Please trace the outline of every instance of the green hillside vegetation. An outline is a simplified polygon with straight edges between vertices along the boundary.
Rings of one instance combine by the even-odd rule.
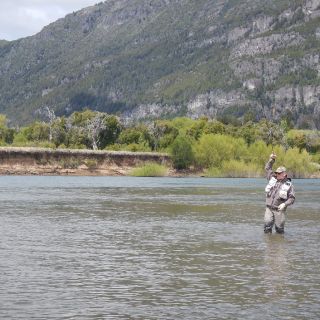
[[[259,111],[263,109],[270,119],[271,106],[275,103],[276,90],[289,86],[303,91],[303,86],[320,86],[317,57],[320,48],[318,7],[313,6],[311,11],[305,8],[311,1],[273,0],[231,0],[221,1],[199,0],[168,1],[126,0],[120,2],[108,0],[71,14],[47,26],[38,35],[14,41],[0,41],[0,112],[7,115],[12,124],[24,125],[34,120],[43,106],[49,106],[59,116],[67,116],[88,106],[94,110],[119,115],[132,111],[136,107],[148,104],[157,104],[160,109],[168,105],[176,107],[169,116],[186,115],[187,105],[200,94],[228,94],[236,90],[254,114],[255,120],[260,120],[265,116]],[[292,108],[294,124],[299,126],[301,115],[316,119],[315,104],[311,101],[307,109],[303,97],[291,104],[284,102],[278,110],[278,118]],[[214,101],[208,101],[208,107],[218,111],[217,116],[224,116],[225,109],[232,107],[227,113],[238,118],[244,115],[238,110],[244,107],[244,102],[237,101],[217,107]],[[261,86],[252,92],[244,86],[245,80],[260,80]],[[287,37],[292,37],[298,41],[288,41]],[[318,127],[318,120],[310,128]],[[316,100],[318,93],[312,93]],[[253,50],[260,47],[262,52]],[[247,72],[248,62],[251,69]],[[306,120],[300,127],[306,126]]]
[[[68,117],[53,117],[46,122],[34,122],[28,126],[17,129],[7,128],[5,115],[0,115],[0,138],[1,146],[32,147],[109,150],[167,152],[171,154],[173,166],[178,170],[191,169],[201,172],[208,176],[239,177],[259,177],[264,175],[264,164],[273,150],[278,156],[277,163],[281,163],[287,166],[294,177],[307,177],[319,174],[320,154],[320,132],[316,130],[303,130],[291,129],[285,120],[279,123],[272,123],[265,120],[256,123],[251,121],[236,125],[203,118],[195,120],[188,118],[176,118],[169,120],[157,120],[148,124],[123,125],[116,116],[89,110],[80,112],[75,112]],[[148,164],[132,174],[139,175],[164,175],[163,168]]]

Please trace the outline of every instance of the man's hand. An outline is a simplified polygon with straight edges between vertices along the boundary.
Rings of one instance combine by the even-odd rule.
[[[270,159],[275,160],[276,158],[277,157],[275,153],[273,153],[270,155]]]
[[[286,205],[287,204],[283,203],[279,205],[278,208],[279,211],[283,211],[286,207]]]

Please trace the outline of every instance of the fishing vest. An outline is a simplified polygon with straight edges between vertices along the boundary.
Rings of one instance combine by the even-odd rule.
[[[280,188],[279,189],[279,198],[286,200],[288,199],[288,192],[292,184],[291,182],[287,180],[285,183],[281,184]],[[277,179],[274,177],[272,177],[267,185],[265,189],[265,193],[266,192],[268,197],[271,196],[272,191],[275,186],[277,182]]]

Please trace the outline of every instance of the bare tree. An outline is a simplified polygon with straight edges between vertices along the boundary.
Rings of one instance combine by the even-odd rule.
[[[92,146],[93,150],[97,150],[98,148],[100,137],[101,132],[106,129],[105,119],[105,115],[101,113],[98,113],[95,117],[89,120],[87,120],[87,126],[88,136],[92,144]]]
[[[56,118],[56,116],[54,110],[48,107],[49,106],[44,106],[43,108],[43,112],[42,112],[49,120],[49,141],[51,142],[53,138],[53,125]]]

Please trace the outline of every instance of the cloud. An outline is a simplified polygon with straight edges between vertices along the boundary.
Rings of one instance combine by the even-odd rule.
[[[1,0],[0,5],[0,39],[13,40],[15,39],[32,35],[40,31],[43,27],[56,20],[63,17],[69,13],[79,10],[85,7],[93,5],[99,1],[95,0]]]

